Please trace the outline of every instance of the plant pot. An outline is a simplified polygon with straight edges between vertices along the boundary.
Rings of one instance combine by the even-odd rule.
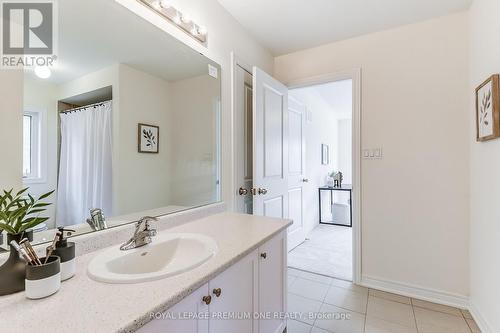
[[[18,253],[10,243],[13,239],[19,243],[24,238],[32,239],[34,233],[30,232],[25,232],[25,233],[13,235],[14,234],[7,234],[7,242],[10,248],[10,254],[8,259],[0,268],[0,296],[12,294],[21,291],[25,290],[26,262],[20,258]]]

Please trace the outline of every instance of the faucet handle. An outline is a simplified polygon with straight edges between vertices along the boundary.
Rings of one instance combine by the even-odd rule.
[[[150,222],[154,222],[159,220],[155,217],[147,216],[144,217],[143,217],[139,220],[138,225],[139,226],[143,224],[144,224],[145,228],[144,230],[149,230],[150,226]]]

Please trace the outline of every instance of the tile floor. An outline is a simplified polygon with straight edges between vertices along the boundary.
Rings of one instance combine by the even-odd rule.
[[[295,315],[295,320],[289,320],[287,333],[481,333],[468,311],[423,301],[354,285],[349,282],[304,271],[288,268],[288,312]]]
[[[352,228],[339,226],[321,224],[314,229],[307,237],[306,241],[289,252],[288,260],[288,265],[298,269],[347,280],[352,280]]]

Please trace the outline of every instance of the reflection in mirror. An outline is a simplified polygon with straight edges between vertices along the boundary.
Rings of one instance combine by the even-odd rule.
[[[43,214],[50,218],[33,228],[35,242],[48,241],[55,233],[51,229],[61,226],[72,226],[79,234],[134,221],[145,215],[157,216],[219,201],[220,197],[220,125],[220,66],[173,38],[112,0],[66,0],[59,2],[59,22],[58,57],[55,67],[25,71],[24,80],[23,141],[23,187],[29,187],[29,193],[35,197],[55,189],[54,194],[47,199],[51,204]]]

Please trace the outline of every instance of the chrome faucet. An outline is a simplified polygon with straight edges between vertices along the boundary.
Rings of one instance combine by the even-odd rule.
[[[152,242],[152,237],[157,235],[157,231],[150,228],[150,222],[157,221],[157,218],[153,217],[145,216],[147,217],[142,217],[136,225],[136,228],[134,234],[130,240],[120,246],[120,250],[124,251],[140,247],[148,244]]]

